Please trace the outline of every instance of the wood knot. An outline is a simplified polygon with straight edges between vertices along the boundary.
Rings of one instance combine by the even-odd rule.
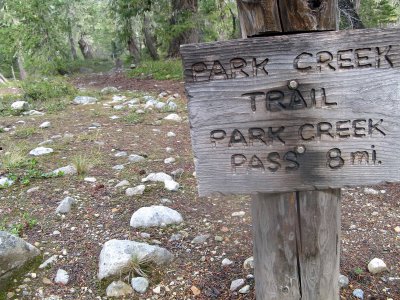
[[[311,10],[315,10],[319,8],[320,8],[321,4],[322,4],[323,0],[308,0],[308,6],[309,6]]]

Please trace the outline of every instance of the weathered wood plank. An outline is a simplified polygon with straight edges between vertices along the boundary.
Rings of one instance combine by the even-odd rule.
[[[278,193],[276,194],[268,194],[268,199],[265,198],[266,194],[258,194],[253,196],[252,209],[254,254],[256,286],[256,299],[281,300],[289,300],[300,299],[300,281],[297,257],[298,253],[296,241],[296,232],[298,228],[295,193]]]
[[[299,222],[297,238],[298,240],[298,253],[300,269],[301,287],[302,299],[313,300],[318,300],[323,299],[330,300],[334,300],[338,299],[339,289],[338,283],[340,254],[340,201],[341,197],[340,188],[335,190],[315,191],[310,191],[298,193],[298,210]]]
[[[400,181],[400,121],[398,114],[400,106],[400,30],[360,30],[345,32],[330,32],[273,37],[186,46],[182,48],[189,100],[189,111],[200,195],[205,195],[214,192],[238,194],[242,193],[295,191]],[[254,58],[258,64],[267,59],[264,70],[254,67]],[[289,82],[295,82],[298,87],[289,87]],[[330,62],[320,63],[330,57]],[[300,53],[302,59],[296,60]]]

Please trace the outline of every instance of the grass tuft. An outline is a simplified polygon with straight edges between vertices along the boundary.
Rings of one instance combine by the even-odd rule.
[[[183,80],[183,72],[181,60],[162,60],[154,61],[150,60],[141,62],[139,66],[132,70],[128,72],[128,77],[139,78],[145,78],[151,76],[157,80]]]

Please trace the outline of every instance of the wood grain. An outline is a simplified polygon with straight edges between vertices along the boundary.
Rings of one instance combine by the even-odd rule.
[[[234,41],[183,46],[182,51],[184,61],[190,120],[200,195],[207,195],[213,192],[227,194],[296,191],[331,188],[400,181],[400,117],[400,30],[359,30],[344,32],[332,32],[256,38]],[[249,61],[254,57],[259,61],[268,57],[267,75],[226,79],[210,78],[204,74],[197,74],[197,81],[193,81],[192,65],[202,61],[211,68],[214,61],[219,61],[226,71],[230,68],[229,60],[239,57]],[[343,54],[342,59],[332,59],[332,65],[338,68],[334,71],[328,67],[319,71],[314,61],[310,70],[300,71],[293,67],[293,60],[300,53],[306,52],[314,55],[322,51]],[[233,155],[245,155],[248,164],[254,154],[260,159],[265,169],[249,167],[247,163],[233,169],[231,161]],[[295,152],[298,146],[305,146],[306,152],[296,157],[300,166],[296,171],[286,170],[288,164],[281,158],[288,152]],[[359,52],[359,58],[368,52],[370,56],[358,65],[353,55],[354,68],[347,68],[348,61],[342,61],[351,52],[339,52],[349,49],[373,49]],[[301,94],[308,107],[289,107],[294,91],[288,88],[288,83],[293,80],[299,84],[297,91]],[[335,169],[329,168],[327,155],[331,149],[339,149],[344,160],[343,168]],[[267,109],[267,92],[282,91],[286,109],[280,109],[276,102],[270,102],[273,111]],[[249,131],[252,127],[264,130],[266,144],[256,139],[251,143]],[[268,171],[274,165],[267,159],[271,152],[279,152],[281,168],[275,172]],[[279,136],[285,143],[268,137],[268,130],[278,130],[282,125],[284,129]],[[236,128],[242,134],[245,142],[230,143],[230,139]],[[321,138],[317,137],[318,125],[322,131],[328,123],[332,125],[331,136],[322,133]],[[213,130],[224,130],[226,138],[219,140],[211,139]],[[299,130],[306,123],[310,131],[302,131],[306,137],[314,136],[314,140],[302,140]],[[255,98],[253,111],[251,97],[244,95],[255,92],[265,93]],[[368,165],[365,157],[360,164],[360,152],[368,152]],[[364,124],[365,131],[356,130],[353,124]],[[325,101],[337,105],[323,105],[322,88],[325,92]],[[311,90],[315,90],[316,105],[312,105]],[[390,47],[386,57],[381,54]],[[366,133],[360,138],[357,133]]]

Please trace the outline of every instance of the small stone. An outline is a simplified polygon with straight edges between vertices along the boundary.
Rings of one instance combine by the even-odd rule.
[[[145,185],[140,185],[138,186],[137,186],[133,188],[128,188],[125,193],[126,193],[127,196],[131,197],[137,195],[142,195],[144,193],[145,189]]]
[[[10,299],[14,297],[15,295],[16,294],[12,292],[8,292],[7,294],[7,298]]]
[[[77,173],[77,169],[73,166],[71,165],[67,165],[69,166],[62,167],[55,170],[50,173],[50,174],[57,175],[61,174],[66,175],[73,175]]]
[[[169,240],[169,242],[176,241],[180,241],[182,239],[182,235],[178,233],[179,234],[172,234]]]
[[[223,241],[223,237],[221,236],[215,236],[215,241],[222,242]]]
[[[349,284],[349,280],[347,276],[340,274],[339,277],[338,282],[339,280],[339,287],[342,288],[347,288]]]
[[[134,163],[138,162],[146,160],[145,159],[145,157],[139,155],[133,154],[129,156],[128,159],[130,162]]]
[[[203,234],[205,235],[200,235],[195,237],[191,242],[193,244],[201,244],[205,243],[210,236],[210,234]]]
[[[125,187],[123,186],[128,186],[130,185],[129,181],[125,180],[123,180],[119,182],[115,187],[116,188]]]
[[[96,178],[92,177],[85,177],[84,180],[86,182],[94,183],[98,180]]]
[[[175,162],[177,160],[175,158],[171,157],[167,158],[164,160],[165,165],[166,164],[171,164]]]
[[[363,192],[366,194],[374,195],[378,195],[379,193],[379,191],[375,190],[376,189],[365,187],[367,188],[364,188]]]
[[[172,191],[178,191],[180,186],[176,181],[172,180],[168,180],[164,182],[164,186],[167,190]]]
[[[151,206],[149,207],[143,207],[134,212],[131,218],[130,222],[130,226],[135,228],[146,227],[163,226],[173,224],[178,224],[184,221],[181,214],[174,210],[165,206]]]
[[[359,299],[364,299],[364,294],[363,290],[359,289],[355,289],[352,294],[354,294],[352,295]]]
[[[222,261],[222,266],[227,266],[233,264],[233,262],[227,258],[224,258]]]
[[[27,190],[27,194],[35,193],[35,192],[39,191],[40,188],[38,187],[34,187],[32,188]]]
[[[39,156],[49,154],[54,152],[54,150],[52,148],[38,147],[34,149],[29,152],[30,155],[35,156]]]
[[[44,122],[38,127],[42,129],[49,128],[51,125],[52,124],[48,121]]]
[[[106,292],[107,297],[125,297],[133,293],[133,290],[131,286],[127,284],[122,281],[114,281],[107,287]]]
[[[243,265],[244,269],[254,269],[254,258],[252,257],[250,257],[245,260]]]
[[[182,118],[178,115],[174,113],[173,113],[171,114],[170,114],[164,118],[164,120],[178,122],[182,122]]]
[[[22,112],[20,111],[25,111],[29,109],[29,103],[25,101],[16,101],[11,104],[11,109],[15,111]]]
[[[60,203],[56,210],[56,213],[65,214],[65,213],[69,213],[73,204],[75,204],[75,199],[71,197],[65,197]]]
[[[116,165],[112,167],[113,170],[120,171],[124,169],[124,165]]]
[[[30,275],[32,279],[33,279],[37,278],[37,274],[35,273],[31,273]]]
[[[396,233],[400,233],[400,226],[396,226],[394,229],[394,230]]]
[[[230,287],[230,291],[235,291],[241,287],[245,284],[245,280],[243,279],[237,279],[232,281]]]
[[[201,293],[200,289],[193,285],[192,287],[191,285],[191,290],[194,296],[197,296],[201,294]]]
[[[92,104],[96,103],[98,100],[96,98],[87,96],[77,96],[73,101],[74,104],[84,104],[82,105]]]
[[[245,294],[249,293],[250,289],[250,285],[246,285],[240,289],[239,292],[241,294]]]
[[[177,169],[171,172],[171,174],[174,178],[181,177],[183,175],[184,171],[184,169],[180,168],[178,169]]]
[[[54,282],[57,283],[64,285],[68,284],[69,280],[69,275],[66,270],[60,269],[57,272]]]
[[[244,211],[241,211],[237,212],[233,212],[231,216],[234,217],[241,217],[245,215],[245,212]]]
[[[127,152],[123,151],[120,151],[118,152],[113,156],[118,157],[123,157],[128,155]]]
[[[167,133],[167,137],[174,137],[177,135],[175,133],[170,131],[170,132]]]
[[[39,266],[39,269],[44,269],[49,266],[53,264],[53,263],[57,261],[57,255],[53,255],[44,262]]]
[[[144,293],[146,292],[149,285],[149,281],[146,278],[142,277],[136,277],[131,279],[131,285],[133,289],[134,290],[139,293]]]
[[[153,289],[153,292],[156,294],[160,294],[161,292],[161,286],[158,285],[158,286]]]
[[[163,198],[159,201],[163,204],[172,204],[172,201],[171,200],[166,198]]]
[[[371,260],[368,265],[368,269],[370,273],[375,274],[385,271],[389,270],[388,269],[386,265],[383,260],[382,260],[378,258],[375,258]]]
[[[171,153],[174,152],[174,149],[170,147],[166,147],[165,150],[167,153]]]

